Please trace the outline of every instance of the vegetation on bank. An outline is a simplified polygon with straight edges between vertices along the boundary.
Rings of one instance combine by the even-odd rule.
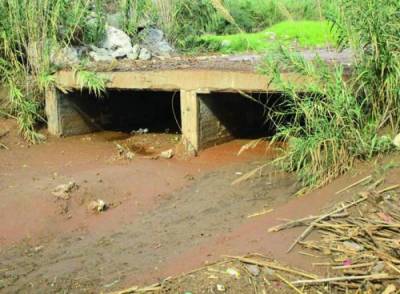
[[[318,59],[312,63],[306,61],[300,56],[283,48],[268,58],[263,69],[266,74],[273,77],[273,82],[283,89],[286,97],[282,104],[271,112],[277,127],[277,133],[273,140],[286,141],[289,147],[283,151],[283,156],[274,161],[287,171],[296,172],[304,185],[314,187],[323,185],[349,170],[356,159],[369,159],[378,154],[393,150],[392,138],[400,131],[400,25],[398,21],[400,14],[400,1],[390,0],[383,2],[372,0],[339,0],[335,11],[330,15],[330,19],[337,34],[340,48],[350,48],[355,56],[350,77],[344,78],[344,69],[342,65],[330,66]],[[302,95],[295,86],[282,79],[281,71],[283,68],[307,76],[313,81],[301,89]]]
[[[242,33],[230,35],[206,35],[200,38],[199,43],[205,48],[212,51],[216,51],[224,53],[234,53],[250,51],[252,52],[263,53],[267,51],[283,45],[300,49],[305,48],[327,47],[335,44],[335,38],[331,30],[331,25],[326,21],[284,21],[270,27],[260,32],[254,33]]]

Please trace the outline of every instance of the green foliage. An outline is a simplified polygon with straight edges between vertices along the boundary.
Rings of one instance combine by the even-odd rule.
[[[107,80],[102,77],[96,73],[94,72],[83,70],[79,70],[75,71],[75,76],[78,83],[81,89],[81,90],[86,89],[88,89],[89,93],[93,93],[94,95],[98,97],[102,97],[103,93],[105,93]]]
[[[249,51],[262,53],[268,50],[275,48],[280,45],[294,46],[302,48],[309,48],[326,46],[335,44],[335,38],[330,29],[330,24],[325,21],[284,21],[257,33],[243,33],[231,35],[223,35],[219,36],[211,35],[206,35],[199,38],[199,44],[211,51],[218,51],[224,53],[235,53]]]
[[[35,132],[35,126],[38,121],[44,121],[43,114],[43,98],[45,90],[54,84],[53,70],[50,57],[59,49],[71,43],[79,44],[98,41],[104,32],[104,25],[103,0],[20,0],[2,0],[0,4],[0,83],[8,86],[8,112],[17,118],[21,134],[28,140],[35,143],[43,138]]]
[[[213,5],[212,0],[201,0],[197,1],[185,0],[169,0],[171,8],[170,23],[163,25],[169,39],[179,48],[185,50],[190,50],[205,44],[199,41],[199,36],[206,34],[223,35],[235,33],[239,32],[238,27],[244,32],[258,32],[285,20],[321,20],[323,14],[328,6],[323,0],[228,0],[222,1],[224,6],[234,19],[235,23],[229,22],[217,8]],[[243,42],[238,51],[243,51],[243,47],[250,42],[250,49],[254,47],[259,48],[264,38],[263,33],[248,36],[237,35],[231,36],[236,44]],[[217,44],[217,38],[214,43],[213,37],[207,36],[202,40],[211,41],[211,45],[204,48],[213,50]],[[235,52],[234,48],[231,52]]]
[[[274,112],[277,133],[273,140],[287,141],[287,148],[276,162],[286,170],[296,172],[304,185],[313,187],[325,184],[348,170],[356,159],[367,159],[377,154],[394,149],[390,131],[383,131],[390,126],[395,135],[399,129],[400,113],[400,25],[398,21],[400,14],[400,2],[393,0],[386,1],[364,0],[338,0],[336,9],[331,11],[330,19],[341,47],[351,47],[355,59],[350,77],[344,80],[342,66],[329,66],[318,59],[309,63],[299,56],[283,49],[276,55],[269,57],[263,71],[270,76],[277,87],[284,89],[286,98],[280,107],[280,111]],[[300,88],[285,81],[281,73],[288,71],[298,73],[306,77],[307,82]]]
[[[120,9],[122,13],[122,18],[121,22],[123,30],[132,37],[137,37],[138,31],[138,27],[141,21],[153,20],[155,17],[155,13],[156,13],[154,4],[152,0],[120,0]]]
[[[332,11],[330,18],[333,23],[339,37],[341,47],[350,47],[355,55],[355,60],[354,64],[357,75],[357,84],[358,94],[367,97],[368,101],[367,105],[375,118],[380,121],[379,126],[382,127],[389,123],[394,129],[399,130],[400,126],[400,12],[400,1],[394,0],[383,1],[367,0],[339,0],[336,9]]]
[[[164,27],[168,38],[179,48],[183,50],[191,48],[195,46],[197,37],[208,32],[212,32],[216,31],[220,24],[224,22],[222,18],[211,4],[210,0],[200,0],[196,1],[190,0],[173,0],[171,3],[172,7],[171,12],[172,13],[171,20],[172,22]]]
[[[321,20],[328,5],[328,1],[308,0],[225,0],[224,2],[227,8],[230,12],[239,26],[246,32],[252,32],[259,31],[285,20]],[[228,25],[220,28],[220,33],[229,33],[236,32],[236,28]]]

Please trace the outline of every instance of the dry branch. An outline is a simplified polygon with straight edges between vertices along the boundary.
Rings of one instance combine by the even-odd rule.
[[[337,192],[336,191],[336,195],[340,194],[350,189],[363,183],[364,182],[365,182],[372,179],[372,176],[370,175],[366,177],[348,186]]]
[[[341,207],[329,213],[323,215],[314,221],[312,223],[295,241],[290,247],[287,252],[290,252],[296,246],[299,241],[301,241],[311,233],[317,223],[321,221],[326,219],[331,216],[339,213],[355,205],[364,201],[369,197],[367,196],[362,196],[361,198],[348,204]]]
[[[392,276],[387,275],[389,274],[384,273],[382,274],[367,275],[357,276],[345,276],[329,278],[309,280],[300,280],[292,282],[293,285],[320,284],[345,281],[355,281],[360,280],[364,281],[383,280],[389,280],[398,279],[398,277]]]

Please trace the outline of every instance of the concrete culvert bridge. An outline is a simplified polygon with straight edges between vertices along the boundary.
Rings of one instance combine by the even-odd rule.
[[[49,133],[59,136],[66,136],[82,134],[103,130],[130,132],[140,128],[145,128],[154,133],[167,131],[181,134],[183,143],[187,151],[194,154],[202,149],[237,138],[258,138],[270,135],[273,130],[266,119],[264,106],[272,103],[282,96],[273,94],[280,91],[269,86],[269,78],[256,72],[256,68],[261,59],[257,56],[234,57],[177,58],[163,61],[136,62],[119,64],[111,69],[109,65],[97,65],[92,69],[108,81],[106,93],[103,98],[96,97],[85,90],[81,90],[73,71],[64,70],[57,73],[57,87],[47,93],[46,104]],[[304,77],[294,74],[287,73],[284,78],[301,86],[307,82]]]

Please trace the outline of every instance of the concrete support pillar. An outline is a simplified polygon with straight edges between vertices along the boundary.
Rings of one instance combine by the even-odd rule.
[[[61,136],[62,134],[62,127],[60,115],[60,95],[58,90],[54,88],[52,88],[47,90],[45,100],[45,111],[47,116],[48,128],[49,133],[55,136]]]
[[[50,134],[57,136],[68,136],[84,134],[99,130],[98,126],[95,123],[90,116],[85,113],[82,109],[82,105],[78,107],[78,102],[79,98],[74,97],[74,95],[65,94],[54,88],[46,91],[46,112],[48,123],[48,130]],[[90,108],[89,104],[88,108]]]
[[[193,91],[181,90],[181,110],[182,132],[182,140],[186,150],[187,151],[192,154],[196,154],[200,149],[199,140],[199,101],[197,92]]]

